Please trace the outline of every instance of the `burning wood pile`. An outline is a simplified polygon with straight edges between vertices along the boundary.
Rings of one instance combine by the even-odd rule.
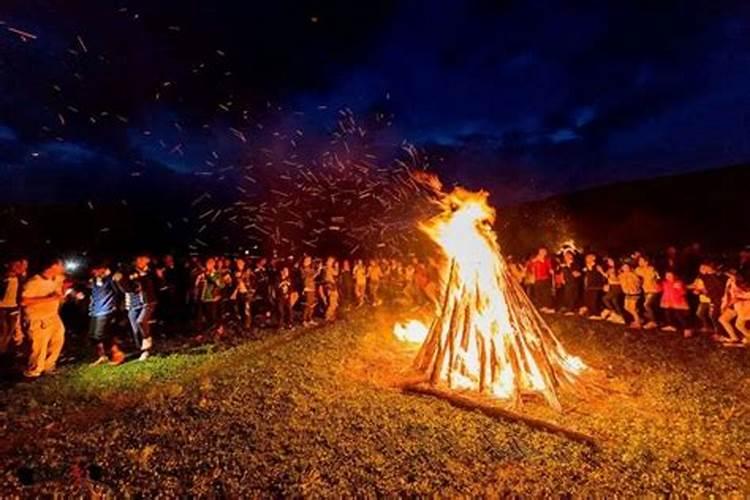
[[[560,410],[560,392],[575,389],[576,382],[587,368],[579,358],[568,354],[517,282],[513,278],[503,258],[493,228],[495,210],[488,204],[486,192],[472,192],[457,187],[450,194],[441,193],[438,199],[440,212],[419,226],[441,249],[445,257],[441,275],[442,293],[430,327],[414,320],[395,326],[394,333],[398,338],[412,342],[423,342],[415,361],[416,368],[425,374],[432,385],[446,385],[451,389],[476,391],[518,406],[526,396],[542,396],[551,407]]]

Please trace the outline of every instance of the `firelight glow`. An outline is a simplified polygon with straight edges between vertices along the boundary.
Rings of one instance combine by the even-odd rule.
[[[416,367],[429,376],[432,383],[445,383],[453,389],[473,390],[520,404],[522,394],[541,394],[551,406],[560,409],[558,394],[563,387],[572,387],[586,366],[580,359],[567,353],[516,281],[512,278],[502,257],[492,226],[496,212],[487,202],[488,194],[457,188],[450,193],[441,195],[439,214],[419,226],[440,247],[445,257],[441,272],[442,295],[436,307],[435,318],[430,328],[414,320],[394,326],[396,338],[413,342],[421,335],[424,341],[416,360]]]

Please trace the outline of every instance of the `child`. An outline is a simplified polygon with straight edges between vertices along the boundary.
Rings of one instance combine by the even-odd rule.
[[[644,256],[640,256],[638,260],[638,265],[635,272],[641,279],[642,288],[644,293],[644,309],[647,322],[644,326],[644,329],[654,329],[657,327],[656,318],[656,309],[658,301],[658,294],[660,293],[659,276],[656,270],[650,263],[649,259]]]
[[[686,296],[686,288],[683,282],[677,278],[673,271],[666,271],[664,280],[661,285],[662,291],[661,306],[665,313],[667,324],[661,331],[674,332],[679,329],[683,331],[685,339],[693,335],[688,326],[688,317],[689,307]]]
[[[619,279],[623,294],[625,295],[624,307],[626,312],[632,317],[632,321],[629,327],[637,329],[641,327],[641,321],[638,309],[638,304],[641,294],[641,282],[640,278],[632,269],[628,262],[622,264],[619,275]]]

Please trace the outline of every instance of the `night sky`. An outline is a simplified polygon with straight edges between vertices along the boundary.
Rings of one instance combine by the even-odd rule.
[[[301,154],[320,154],[344,107],[361,116],[378,116],[370,135],[385,152],[407,140],[431,154],[433,166],[450,178],[473,187],[487,187],[508,203],[612,182],[737,164],[750,160],[750,5],[746,2],[582,2],[573,8],[569,2],[414,1],[390,2],[253,2],[4,0],[0,6],[0,164],[3,176],[15,179],[2,192],[4,199],[86,198],[92,188],[48,172],[62,171],[137,177],[146,169],[165,169],[197,184],[216,177],[223,168],[242,162],[249,148],[273,147],[273,137],[297,134]]]

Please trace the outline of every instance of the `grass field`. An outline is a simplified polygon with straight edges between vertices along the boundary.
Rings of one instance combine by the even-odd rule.
[[[3,390],[0,418],[0,490],[4,495],[73,494],[269,495],[420,494],[573,494],[628,495],[682,493],[746,497],[750,492],[750,351],[743,349],[720,349],[704,339],[685,340],[667,333],[627,334],[612,325],[555,317],[550,320],[568,349],[603,371],[615,392],[570,404],[562,415],[532,406],[526,411],[596,437],[599,450],[515,422],[501,421],[453,407],[440,400],[403,394],[392,385],[407,376],[413,348],[396,343],[388,333],[395,317],[388,312],[358,315],[332,326],[274,334],[230,348],[208,346],[118,367],[72,366],[56,377]]]

